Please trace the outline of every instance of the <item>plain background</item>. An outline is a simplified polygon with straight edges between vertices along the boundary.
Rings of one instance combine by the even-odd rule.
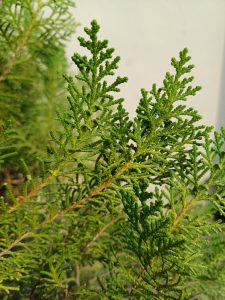
[[[171,70],[170,63],[171,57],[177,56],[180,50],[187,46],[192,57],[192,62],[196,67],[194,71],[195,83],[202,86],[202,90],[193,98],[189,98],[188,105],[194,106],[203,117],[204,123],[218,127],[225,124],[225,73],[225,0],[106,0],[76,0],[76,7],[73,13],[80,24],[73,38],[68,44],[68,54],[69,58],[76,51],[81,52],[76,36],[83,35],[83,26],[89,26],[91,20],[96,19],[101,26],[100,37],[108,39],[110,46],[115,48],[116,54],[121,56],[121,60],[118,75],[128,76],[129,82],[122,86],[120,96],[125,98],[125,105],[132,118],[135,114],[135,109],[140,97],[140,89],[144,88],[150,91],[152,83],[160,84],[166,71]]]

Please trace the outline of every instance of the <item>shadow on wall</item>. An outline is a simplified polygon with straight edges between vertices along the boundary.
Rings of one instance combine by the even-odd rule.
[[[225,40],[224,38],[224,43],[223,56],[221,70],[221,80],[220,87],[219,104],[219,110],[217,116],[217,129],[218,129],[222,126],[224,126],[225,128]]]

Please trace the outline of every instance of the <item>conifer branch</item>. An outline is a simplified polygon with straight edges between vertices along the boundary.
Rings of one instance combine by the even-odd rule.
[[[25,233],[14,241],[9,247],[5,249],[1,252],[0,253],[0,257],[2,257],[6,255],[11,250],[15,247],[19,245],[18,244],[28,237],[29,237],[34,233],[30,231],[31,232],[27,232]]]
[[[197,194],[182,207],[180,211],[177,215],[172,226],[171,225],[170,232],[173,233],[176,229],[177,227],[180,223],[186,216],[188,212],[197,201],[201,200],[200,196],[201,195]]]
[[[131,162],[129,162],[125,164],[117,171],[117,173],[109,179],[103,183],[90,194],[86,196],[75,202],[71,205],[65,209],[57,213],[44,221],[34,229],[31,231],[27,232],[20,237],[15,240],[9,247],[1,252],[0,253],[0,257],[1,257],[5,255],[13,248],[19,244],[17,243],[19,243],[26,238],[31,236],[34,232],[44,227],[55,220],[63,216],[72,210],[73,210],[82,205],[87,201],[95,196],[96,196],[102,191],[108,187],[114,180],[120,178],[118,177],[129,168],[131,164]],[[39,185],[38,188],[40,189],[44,187]],[[34,192],[30,195],[30,196],[34,196]],[[34,190],[37,191],[37,188]]]
[[[85,250],[88,250],[97,240],[97,239],[105,234],[106,229],[109,229],[107,228],[111,226],[123,215],[123,211],[121,214],[114,217],[110,219],[110,221],[104,225],[98,233],[94,236],[90,242],[86,245]]]
[[[11,213],[18,209],[21,206],[28,200],[32,197],[36,195],[46,186],[56,177],[59,172],[59,169],[57,169],[53,171],[52,170],[51,175],[44,179],[44,181],[43,181],[34,188],[25,196],[19,199],[18,203],[17,203],[8,210],[9,213]]]
[[[46,225],[59,218],[63,216],[72,210],[73,210],[82,205],[90,199],[97,195],[111,185],[113,181],[117,179],[126,171],[131,167],[132,163],[132,161],[128,161],[130,162],[125,163],[113,176],[104,182],[92,192],[88,195],[73,203],[73,204],[61,211],[52,216],[48,219],[43,222],[40,227],[44,227]]]
[[[171,225],[169,230],[171,234],[172,233],[176,230],[181,221],[186,217],[188,211],[199,199],[199,195],[195,195],[191,200],[185,204],[177,215],[174,221]],[[134,292],[138,287],[142,278],[147,270],[145,267],[141,267],[139,271],[138,270],[138,274],[135,279],[130,292],[130,298],[128,299],[132,299],[132,296]],[[151,268],[152,268],[155,257],[156,258],[154,255],[148,263],[148,267]]]
[[[201,118],[196,111],[181,104],[200,90],[199,86],[192,86],[193,76],[188,76],[193,68],[187,49],[181,51],[178,59],[171,59],[172,73],[167,72],[161,88],[153,84],[151,91],[142,90],[136,117],[132,122],[123,106],[123,100],[115,96],[121,84],[126,82],[128,78],[119,76],[108,81],[118,67],[119,57],[113,57],[114,48],[108,48],[108,41],[98,39],[99,26],[94,19],[89,28],[85,28],[86,38],[79,37],[80,45],[86,49],[89,55],[74,54],[73,60],[79,72],[74,78],[66,76],[69,108],[57,113],[60,128],[50,132],[51,139],[48,145],[48,156],[41,166],[41,179],[34,180],[24,160],[20,160],[24,176],[23,197],[17,198],[11,189],[3,190],[0,200],[0,257],[2,262],[0,270],[0,297],[16,297],[20,300],[27,294],[32,298],[60,299],[64,298],[95,299],[191,299],[197,295],[200,299],[223,299],[225,292],[225,280],[224,225],[214,219],[215,210],[225,216],[225,157],[224,153],[225,137],[224,129],[212,135],[212,129],[197,123]],[[70,0],[64,0],[57,5],[50,0],[45,5],[52,5],[53,12],[67,11]],[[0,151],[1,163],[17,150],[8,147],[1,143]],[[0,23],[0,30],[7,39],[10,35],[4,23]],[[55,93],[54,84],[47,87],[47,98]],[[52,36],[44,27],[42,33]],[[11,289],[20,290],[11,296]],[[215,290],[212,286],[212,282],[219,287]],[[59,68],[59,62],[53,66]],[[10,209],[8,203],[14,203]],[[48,18],[47,24],[52,24]]]
[[[16,49],[13,56],[8,64],[9,65],[6,65],[4,70],[2,74],[0,76],[0,82],[5,80],[17,62],[17,60],[20,56],[21,52],[26,45],[28,41],[32,31],[34,27],[36,22],[37,22],[37,18],[41,10],[43,4],[42,4],[41,0],[38,0],[37,3],[37,7],[35,11],[34,11],[29,25],[26,31],[24,32]]]

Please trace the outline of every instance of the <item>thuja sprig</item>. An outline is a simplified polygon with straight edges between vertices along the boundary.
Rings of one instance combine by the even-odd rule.
[[[66,40],[70,36],[74,29],[75,23],[71,14],[68,8],[75,5],[69,0],[63,0],[61,4],[57,5],[54,0],[44,1],[40,0],[36,1],[19,0],[16,2],[11,0],[9,1],[4,1],[0,7],[0,14],[1,18],[0,25],[0,31],[1,33],[0,40],[3,46],[2,49],[8,51],[10,55],[10,58],[0,75],[0,82],[5,80],[12,71],[15,66],[22,63],[21,56],[23,56],[26,49],[31,45],[37,43],[37,38],[40,44],[44,42],[46,45],[51,43],[51,41],[58,42]],[[48,16],[46,13],[47,11],[51,12]]]
[[[74,1],[68,0],[62,0],[60,3],[53,0],[44,1],[40,0],[11,0],[7,1],[1,1],[0,8],[0,59],[1,63],[0,70],[0,126],[11,119],[13,125],[9,137],[10,143],[16,146],[18,154],[17,157],[7,159],[8,162],[15,167],[20,168],[17,162],[23,155],[26,151],[27,161],[35,170],[36,166],[36,156],[45,156],[46,144],[48,141],[49,131],[56,128],[56,122],[54,117],[56,108],[62,108],[64,104],[62,100],[66,96],[64,79],[61,74],[65,72],[67,68],[67,61],[65,53],[65,42],[75,30],[76,26],[71,9],[74,5]]]
[[[220,133],[216,133],[214,139],[209,139],[209,130],[205,135],[200,147],[193,145],[186,158],[188,166],[180,175],[173,175],[164,188],[156,188],[154,192],[145,191],[148,186],[147,180],[133,186],[133,191],[121,191],[124,211],[128,218],[128,222],[123,227],[124,248],[130,256],[130,260],[135,262],[134,267],[125,274],[125,278],[121,279],[118,270],[110,276],[115,276],[114,280],[118,285],[114,286],[113,293],[118,287],[122,294],[130,299],[135,299],[146,294],[154,299],[171,297],[175,299],[188,299],[201,293],[201,297],[212,295],[219,298],[223,294],[224,272],[224,264],[220,265],[224,258],[224,251],[219,255],[217,251],[213,254],[212,245],[217,243],[220,238],[223,245],[224,233],[224,226],[217,222],[212,222],[212,209],[219,209],[221,214],[224,215],[224,194],[219,187],[220,183],[224,181],[224,159],[222,154],[224,150],[223,135],[224,129]],[[217,264],[216,269],[219,275],[216,284],[220,287],[218,291],[204,289],[201,282],[204,271],[203,260],[208,260],[210,272],[213,265]],[[204,256],[202,250],[207,245],[211,254],[210,258]],[[212,273],[208,273],[207,277],[209,281],[216,280]],[[183,289],[183,286],[189,286],[189,281],[193,282],[193,289]],[[120,262],[121,272],[125,266],[125,262]],[[210,200],[211,204],[206,204],[205,200]],[[216,193],[217,189],[221,192]],[[135,252],[135,257],[132,257]]]
[[[74,126],[80,134],[82,128],[83,129],[91,130],[99,126],[103,127],[104,123],[109,123],[112,117],[111,118],[112,111],[116,108],[116,104],[120,103],[123,99],[115,99],[111,93],[120,91],[118,87],[121,84],[127,81],[127,77],[117,77],[112,83],[108,85],[105,77],[114,75],[114,70],[118,68],[119,56],[112,58],[114,50],[113,48],[107,48],[108,43],[107,39],[102,41],[97,40],[97,34],[99,30],[99,26],[96,21],[92,21],[90,29],[86,28],[84,29],[89,38],[87,40],[82,37],[78,38],[80,45],[90,51],[92,57],[83,56],[78,53],[75,53],[72,58],[79,71],[79,75],[75,77],[80,81],[86,83],[81,88],[72,82],[72,78],[66,76],[68,83],[68,89],[71,95],[68,99],[71,105],[71,108],[73,115]],[[96,117],[92,118],[94,113],[96,113]],[[101,119],[101,123],[97,122]]]
[[[180,52],[180,57],[171,61],[174,73],[167,73],[161,87],[153,86],[150,92],[142,90],[142,97],[138,106],[136,117],[132,122],[123,106],[123,100],[115,96],[120,84],[126,82],[127,78],[117,77],[107,82],[108,76],[113,76],[119,61],[119,57],[113,58],[113,49],[108,47],[108,41],[98,39],[99,25],[93,20],[90,28],[84,28],[88,38],[79,38],[80,45],[87,50],[87,55],[74,54],[73,60],[79,72],[75,79],[70,76],[65,76],[68,86],[69,111],[57,113],[62,129],[52,132],[48,152],[49,156],[44,163],[42,181],[27,189],[23,197],[13,206],[4,199],[2,201],[0,257],[3,263],[0,270],[0,279],[6,287],[20,288],[20,296],[28,293],[33,297],[59,299],[150,299],[187,299],[196,297],[200,291],[203,300],[206,293],[200,283],[204,271],[202,267],[207,260],[203,250],[208,241],[215,245],[219,234],[224,237],[223,226],[212,219],[212,211],[217,209],[224,214],[224,129],[212,138],[209,128],[196,124],[200,117],[196,111],[179,103],[197,92],[200,87],[191,87],[193,77],[188,76],[194,65],[187,65],[190,59],[186,49]],[[217,253],[217,257],[208,258],[211,266],[219,261],[218,272],[223,273],[222,257]],[[186,286],[196,279],[198,283],[192,289]],[[217,281],[218,287],[223,285],[223,275]],[[16,275],[11,271],[16,264]],[[207,295],[214,295],[212,289]],[[29,176],[29,171],[25,166],[25,171]]]

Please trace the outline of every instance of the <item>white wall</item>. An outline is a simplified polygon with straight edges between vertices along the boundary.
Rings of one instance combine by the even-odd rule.
[[[216,125],[219,111],[223,107],[225,114],[225,106],[219,104],[219,98],[224,96],[221,76],[224,62],[223,51],[225,32],[225,0],[110,0],[76,0],[76,8],[74,12],[77,21],[81,23],[75,36],[83,34],[82,26],[89,26],[91,19],[96,19],[101,26],[101,37],[109,39],[110,45],[116,49],[116,54],[121,55],[119,74],[129,76],[129,82],[122,87],[121,94],[126,100],[125,104],[132,117],[141,94],[139,90],[143,87],[149,90],[154,82],[159,83],[167,70],[170,70],[170,58],[177,55],[181,49],[188,46],[193,62],[196,66],[194,73],[196,80],[196,84],[200,84],[204,89],[196,96],[188,102],[193,106],[203,115],[203,122],[210,125]],[[75,51],[80,51],[79,45],[75,39],[69,43],[68,52],[69,57]],[[220,123],[223,123],[222,115],[220,111]]]

